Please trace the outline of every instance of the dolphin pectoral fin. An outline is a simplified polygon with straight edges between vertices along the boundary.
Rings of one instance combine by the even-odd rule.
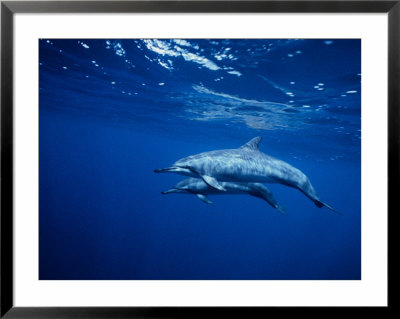
[[[226,189],[222,186],[219,183],[216,179],[210,176],[205,175],[201,175],[201,177],[204,181],[207,184],[212,187],[217,189],[221,191],[226,191]]]
[[[333,208],[327,204],[321,201],[317,200],[315,200],[315,205],[320,208],[324,207],[324,206],[334,212],[340,215],[344,215],[343,214],[337,211]]]
[[[189,166],[185,166],[183,167],[189,170],[193,173],[202,178],[205,183],[210,186],[221,191],[226,191],[226,189],[222,186],[219,183],[215,178],[207,175],[201,175],[198,171],[193,168]]]
[[[210,200],[209,200],[207,196],[200,194],[196,194],[196,195],[199,199],[205,203],[210,204],[214,203]]]

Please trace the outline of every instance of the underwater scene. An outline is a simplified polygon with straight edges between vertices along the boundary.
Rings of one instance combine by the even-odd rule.
[[[39,39],[39,280],[361,280],[361,39]]]

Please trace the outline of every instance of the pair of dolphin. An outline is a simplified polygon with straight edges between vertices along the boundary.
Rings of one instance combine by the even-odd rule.
[[[157,173],[162,173],[169,172],[191,177],[193,178],[178,183],[174,188],[162,193],[184,192],[202,195],[197,197],[207,202],[206,195],[211,194],[245,193],[265,199],[274,207],[283,212],[283,208],[277,204],[270,191],[260,183],[279,183],[299,190],[310,199],[311,199],[318,208],[325,207],[335,212],[338,212],[325,203],[320,200],[307,176],[298,169],[283,161],[274,158],[265,154],[259,150],[259,144],[262,138],[257,136],[237,149],[216,150],[193,155],[176,161],[171,167],[153,170]]]

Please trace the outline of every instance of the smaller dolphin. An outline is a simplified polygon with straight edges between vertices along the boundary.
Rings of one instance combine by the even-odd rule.
[[[162,192],[162,194],[179,193],[196,195],[199,199],[208,204],[213,204],[208,198],[207,195],[215,195],[238,194],[246,194],[263,199],[269,203],[272,207],[276,209],[281,213],[286,215],[284,208],[278,204],[270,190],[262,184],[258,183],[244,183],[224,182],[220,182],[226,191],[219,190],[205,183],[202,179],[194,178],[188,178],[178,183],[172,188],[166,191]]]

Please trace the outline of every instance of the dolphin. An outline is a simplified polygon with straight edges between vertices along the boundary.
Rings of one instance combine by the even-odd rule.
[[[199,199],[208,204],[213,204],[208,198],[207,195],[243,194],[246,194],[263,199],[280,212],[286,215],[284,208],[278,204],[270,190],[262,184],[258,183],[242,183],[224,182],[220,182],[221,186],[223,186],[226,191],[222,191],[208,185],[202,179],[196,178],[189,178],[179,182],[172,188],[166,191],[162,192],[162,194],[178,193],[187,194],[195,194]]]
[[[168,172],[196,178],[201,178],[205,183],[214,188],[221,191],[227,191],[220,182],[251,183],[277,183],[298,189],[305,195],[314,202],[315,205],[320,208],[324,206],[337,213],[332,207],[321,201],[311,183],[306,175],[298,169],[283,161],[272,157],[261,152],[259,148],[261,137],[255,137],[245,144],[238,148],[210,151],[186,157],[175,162],[171,167],[153,170],[157,173],[163,173]]]

